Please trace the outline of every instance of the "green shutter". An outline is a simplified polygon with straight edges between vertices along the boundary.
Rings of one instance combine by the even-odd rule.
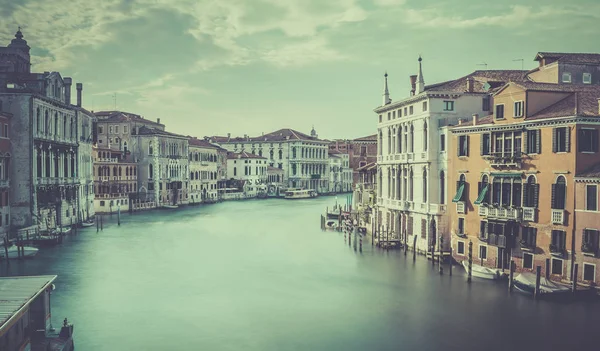
[[[481,204],[483,200],[484,200],[488,190],[489,186],[489,184],[486,184],[481,190],[478,196],[478,197],[474,203],[475,204]]]
[[[522,178],[522,173],[506,172],[493,172],[490,174],[492,177],[511,178]]]
[[[453,202],[457,202],[461,201],[462,196],[464,191],[465,185],[464,183],[461,183],[459,186],[456,194],[452,201]]]

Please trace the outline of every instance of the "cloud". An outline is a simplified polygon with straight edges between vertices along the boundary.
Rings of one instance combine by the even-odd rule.
[[[346,57],[337,51],[329,47],[327,41],[323,38],[316,38],[314,39],[285,45],[279,48],[265,51],[261,55],[263,60],[280,67],[299,66],[315,63],[336,61],[345,59]]]
[[[403,5],[406,1],[407,0],[373,0],[373,3],[376,5],[383,7],[395,6],[399,6]]]

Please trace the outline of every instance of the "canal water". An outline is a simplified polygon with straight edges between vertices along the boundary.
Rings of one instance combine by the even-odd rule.
[[[517,294],[509,295],[505,285],[476,279],[468,286],[463,270],[456,266],[452,277],[441,275],[426,259],[395,251],[384,252],[365,243],[362,254],[346,243],[342,233],[320,231],[320,214],[336,202],[334,196],[290,201],[278,199],[228,202],[207,206],[148,212],[122,216],[121,226],[117,226],[116,217],[106,218],[103,231],[96,233],[96,227],[81,230],[58,247],[42,249],[36,258],[22,262],[0,263],[1,275],[57,274],[56,289],[52,296],[52,323],[58,329],[66,316],[75,326],[75,345],[78,350],[471,350],[560,350],[599,349],[598,328],[600,320],[600,305],[591,303],[557,303],[534,300]]]

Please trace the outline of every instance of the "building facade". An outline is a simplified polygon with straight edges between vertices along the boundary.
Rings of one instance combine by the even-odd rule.
[[[0,73],[0,98],[3,110],[11,113],[13,117],[9,134],[20,136],[11,140],[11,157],[12,161],[11,174],[11,226],[17,228],[38,225],[43,229],[49,226],[76,224],[81,218],[80,190],[81,180],[78,174],[80,158],[89,157],[89,148],[79,148],[80,129],[78,110],[81,106],[82,94],[82,84],[77,84],[77,106],[71,105],[71,78],[64,78],[57,72],[30,73],[29,47],[23,37],[22,32],[18,31],[8,48],[0,48],[0,64],[4,71]]]
[[[96,195],[94,205],[95,211],[99,213],[115,213],[118,211],[128,211],[130,208],[131,200],[135,198],[134,194],[137,193],[137,166],[132,160],[130,155],[126,155],[123,151],[113,150],[106,148],[94,148],[93,161],[94,186]]]
[[[600,208],[598,203],[600,195],[600,162],[575,176],[575,214],[576,218],[575,223],[575,248],[580,249],[580,253],[575,255],[575,261],[578,265],[578,274],[577,278],[580,284],[584,284],[596,287],[600,279]]]
[[[328,192],[329,187],[327,173],[329,161],[328,156],[328,141],[319,140],[314,128],[310,136],[291,129],[281,129],[258,137],[252,137],[246,136],[233,138],[229,135],[225,137],[210,137],[209,141],[216,143],[231,152],[239,153],[247,152],[266,158],[268,166],[284,169],[284,183],[289,187],[302,187],[316,190],[321,193]]]
[[[251,197],[255,197],[261,192],[266,192],[267,188],[267,174],[268,160],[264,157],[242,151],[244,152],[238,153],[229,152],[227,158],[227,173],[230,178],[231,179],[243,181],[243,191],[246,198]]]
[[[190,196],[189,203],[213,202],[217,201],[218,197],[219,163],[219,147],[208,142],[208,141],[195,138],[188,139],[189,147],[189,154],[190,184],[189,188]]]
[[[568,280],[572,278],[572,264],[579,255],[581,247],[575,225],[575,176],[600,162],[598,144],[600,87],[594,85],[542,83],[523,81],[507,83],[493,95],[493,114],[482,119],[476,115],[452,128],[452,137],[457,146],[452,152],[449,177],[454,204],[450,210],[452,234],[452,251],[456,260],[465,260],[469,242],[473,242],[473,257],[480,264],[508,269],[511,260],[515,261],[517,271],[533,271],[540,265],[545,275],[547,269],[552,280]]]
[[[332,193],[340,193],[352,191],[353,171],[350,167],[349,162],[349,154],[343,153],[330,149],[328,153],[329,155],[329,168],[327,174],[328,174],[329,192]]]
[[[348,155],[349,159],[349,166],[352,170],[352,183],[355,184],[359,183],[361,179],[358,169],[363,166],[369,163],[373,163],[377,161],[377,134],[350,140],[334,140],[329,145],[329,151],[336,151]]]
[[[378,197],[376,217],[377,231],[386,233],[388,237],[397,238],[420,251],[429,251],[433,246],[437,250],[442,242],[445,250],[449,248],[449,242],[446,211],[447,167],[448,137],[445,127],[457,122],[461,117],[475,113],[488,115],[490,108],[490,92],[502,83],[512,79],[522,80],[526,71],[477,71],[456,80],[425,86],[420,57],[418,75],[410,76],[411,86],[409,97],[396,102],[391,102],[385,74],[383,105],[375,109],[378,119]]]
[[[141,125],[137,130],[135,136],[132,140],[132,152],[133,159],[138,165],[138,200],[142,202],[153,202],[156,206],[169,205],[180,205],[189,203],[188,137]]]
[[[11,153],[10,126],[12,115],[0,110],[0,241],[6,236],[10,229],[10,181]]]

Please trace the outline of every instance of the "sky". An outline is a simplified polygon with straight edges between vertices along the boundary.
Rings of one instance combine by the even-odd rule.
[[[59,71],[61,75],[83,83],[83,106],[95,111],[117,109],[139,114],[149,119],[160,118],[169,131],[193,136],[224,135],[258,135],[282,128],[292,128],[309,134],[313,125],[321,138],[355,138],[376,133],[377,116],[372,110],[382,103],[383,73],[388,72],[391,98],[395,101],[407,97],[410,89],[409,76],[417,72],[417,57],[422,54],[424,79],[427,84],[458,78],[478,69],[530,69],[537,66],[533,59],[537,51],[599,52],[600,25],[600,2],[596,0],[494,1],[453,0],[449,1],[414,0],[170,0],[0,0],[0,46],[8,45],[19,25],[32,50],[32,72]]]

